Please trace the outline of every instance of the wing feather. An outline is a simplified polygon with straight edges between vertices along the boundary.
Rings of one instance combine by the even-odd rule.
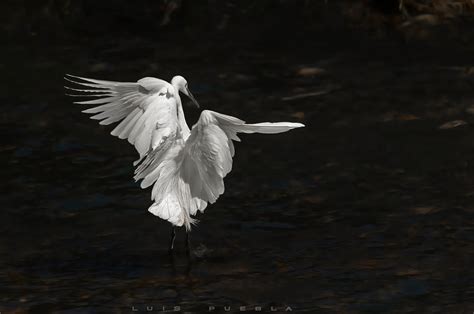
[[[247,124],[243,121],[237,118],[211,111],[205,110],[201,113],[200,118],[191,131],[191,135],[186,143],[184,162],[190,164],[183,168],[181,175],[192,182],[190,185],[191,198],[199,200],[197,209],[203,211],[208,202],[213,204],[224,191],[224,184],[223,179],[232,170],[232,158],[236,152],[232,140],[240,141],[236,133],[264,133],[268,134],[285,132],[294,128],[303,127],[301,123],[291,123],[287,122]],[[194,181],[191,177],[195,177]],[[194,176],[198,174],[197,178]]]
[[[302,126],[302,124],[282,122],[278,123],[269,123],[247,124],[239,119],[204,109],[198,121],[193,127],[189,138],[185,141],[166,137],[164,142],[148,153],[144,161],[137,168],[135,174],[135,180],[143,179],[140,187],[145,188],[153,185],[152,196],[154,203],[149,210],[156,215],[170,221],[178,221],[178,225],[185,225],[188,230],[194,221],[190,216],[196,214],[198,210],[203,212],[208,203],[214,203],[225,190],[223,178],[232,170],[232,158],[235,152],[232,140],[240,141],[236,133],[278,133]]]
[[[134,83],[106,81],[68,75],[65,80],[86,87],[85,89],[66,87],[71,90],[85,94],[76,96],[97,97],[93,99],[74,102],[78,104],[96,105],[82,112],[92,114],[91,118],[104,125],[119,122],[110,134],[121,139],[127,139],[138,151],[140,158],[136,161],[135,180],[142,180],[141,187],[145,188],[153,185],[151,196],[154,203],[149,209],[150,212],[179,226],[183,225],[189,230],[195,221],[191,216],[199,211],[203,212],[208,203],[214,203],[225,190],[223,178],[232,170],[232,159],[235,153],[234,141],[240,141],[237,133],[263,133],[268,134],[279,133],[303,126],[302,124],[288,122],[247,124],[240,119],[208,110],[204,110],[190,133],[179,132],[178,106],[173,87],[167,82],[154,78],[144,78]]]
[[[67,89],[85,94],[81,96],[96,97],[96,99],[92,99],[74,102],[83,105],[99,105],[82,111],[88,114],[92,114],[91,119],[99,120],[99,124],[104,125],[120,122],[110,133],[114,136],[128,140],[138,151],[141,160],[149,150],[153,148],[153,141],[159,142],[161,135],[172,133],[176,127],[176,101],[174,97],[169,98],[161,94],[174,93],[173,87],[165,81],[150,77],[143,78],[134,83],[107,81],[69,75],[64,78],[69,82],[86,87],[85,89],[69,87]],[[167,129],[163,132],[159,130],[161,128]]]

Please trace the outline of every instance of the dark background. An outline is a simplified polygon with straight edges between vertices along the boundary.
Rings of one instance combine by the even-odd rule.
[[[293,312],[352,313],[472,313],[474,309],[473,233],[474,199],[474,44],[473,1],[256,1],[159,1],[25,0],[0,3],[1,140],[0,283],[0,313],[74,313],[131,312],[132,305],[143,312],[146,305],[170,309],[178,305],[188,312],[206,311],[210,305],[222,311],[224,306],[271,309],[291,306]],[[192,233],[193,257],[186,258],[182,230],[176,241],[177,251],[173,259],[166,254],[170,225],[147,212],[151,191],[141,189],[132,179],[135,150],[126,142],[110,136],[111,127],[102,127],[79,112],[83,109],[64,96],[64,73],[118,81],[134,81],[148,75],[170,80],[176,73],[185,76],[201,107],[232,115],[249,122],[272,121],[302,121],[307,127],[278,135],[244,135],[236,147],[233,172],[226,178],[226,193],[214,204],[209,206]],[[185,104],[188,125],[197,121],[200,111]]]

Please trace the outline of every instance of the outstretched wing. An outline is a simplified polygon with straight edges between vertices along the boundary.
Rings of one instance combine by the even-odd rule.
[[[207,203],[214,203],[217,199],[224,191],[224,185],[223,178],[232,170],[232,158],[235,152],[234,146],[232,141],[241,141],[236,133],[257,133],[272,134],[285,132],[295,128],[304,127],[301,123],[280,122],[272,123],[268,122],[253,124],[247,124],[243,121],[234,117],[207,110],[201,113],[200,118],[192,129],[191,134],[186,144],[181,175],[184,181],[189,183],[192,200],[191,204],[197,206],[191,206],[190,211],[193,216],[199,208],[202,212],[204,209],[198,204]]]
[[[95,97],[97,99],[74,102],[78,104],[91,105],[99,105],[82,111],[85,113],[94,114],[90,119],[101,120],[99,124],[108,125],[122,120],[113,130],[111,134],[122,139],[127,138],[130,143],[134,145],[140,156],[140,161],[149,150],[158,146],[163,137],[167,137],[176,131],[176,100],[173,96],[173,87],[166,81],[150,77],[143,78],[136,82],[118,82],[99,80],[68,75],[65,80],[88,88],[76,88],[66,87],[67,89],[81,93],[81,95],[70,95],[77,96]]]
[[[188,228],[192,220],[188,214],[195,215],[197,210],[204,211],[208,202],[213,204],[224,191],[223,179],[232,169],[232,158],[235,152],[232,140],[240,141],[236,133],[282,133],[294,128],[303,127],[303,124],[286,122],[247,124],[239,119],[212,111],[205,110],[201,113],[199,121],[193,126],[190,136],[183,145],[182,149],[177,149],[177,146],[163,146],[150,153],[144,161],[137,169],[135,179],[138,180],[143,179],[141,186],[145,188],[153,184],[152,197],[155,203],[150,210],[159,216],[170,221],[178,221]],[[173,202],[169,200],[171,194]]]

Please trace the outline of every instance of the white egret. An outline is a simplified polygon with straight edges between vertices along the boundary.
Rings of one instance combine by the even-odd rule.
[[[128,140],[138,151],[139,159],[133,163],[136,167],[134,180],[142,180],[141,189],[153,186],[151,196],[153,203],[148,210],[153,214],[172,223],[172,230],[169,249],[173,250],[175,234],[175,226],[185,226],[187,238],[186,245],[189,250],[189,232],[196,221],[193,217],[199,211],[203,213],[208,203],[214,203],[224,191],[223,178],[231,171],[234,152],[233,140],[240,141],[236,133],[264,133],[268,134],[285,132],[294,128],[305,127],[300,123],[283,122],[247,124],[238,118],[204,109],[191,131],[186,123],[179,92],[187,96],[199,107],[197,102],[189,90],[187,82],[182,76],[174,76],[170,83],[157,78],[145,77],[133,83],[106,81],[67,75],[64,79],[82,86],[78,88],[66,87],[67,89],[80,92],[80,96],[92,96],[94,100],[76,101],[77,104],[92,105],[95,106],[82,112],[94,115],[90,119],[100,120],[100,124],[107,125],[121,121],[112,131],[112,135]]]

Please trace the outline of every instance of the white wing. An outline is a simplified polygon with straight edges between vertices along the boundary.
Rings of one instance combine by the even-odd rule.
[[[286,122],[247,124],[239,119],[212,111],[205,110],[201,113],[199,121],[193,126],[190,137],[181,144],[182,148],[165,144],[149,154],[143,163],[137,168],[135,180],[143,179],[141,186],[145,188],[153,184],[152,198],[155,202],[149,209],[152,213],[177,225],[185,225],[188,230],[193,221],[190,215],[195,215],[197,210],[204,211],[208,202],[213,204],[224,191],[223,179],[232,169],[232,158],[235,152],[232,140],[240,141],[236,133],[282,133],[294,128],[303,127],[303,124]]]
[[[223,178],[232,170],[232,158],[235,152],[234,146],[232,140],[240,141],[236,133],[257,133],[272,134],[285,132],[295,128],[304,127],[301,123],[280,122],[274,123],[267,122],[254,124],[247,124],[243,121],[234,117],[207,110],[205,110],[201,113],[199,121],[193,126],[191,135],[186,143],[184,163],[183,170],[181,174],[185,182],[190,182],[191,192],[196,204],[202,203],[196,200],[214,203],[217,199],[224,191],[224,187]],[[194,216],[197,209],[203,210],[203,208],[193,206],[189,209]]]
[[[134,145],[141,158],[136,163],[142,159],[150,149],[154,149],[159,144],[163,137],[167,137],[176,131],[176,101],[173,87],[166,81],[150,77],[143,78],[135,83],[127,82],[118,82],[90,79],[70,75],[64,79],[77,84],[95,89],[86,89],[65,87],[68,89],[81,92],[86,94],[71,96],[83,96],[100,97],[96,99],[74,102],[78,104],[100,105],[83,111],[85,113],[94,114],[90,119],[101,120],[99,124],[106,125],[123,120],[114,129],[111,134],[122,139],[127,138],[130,143]]]

